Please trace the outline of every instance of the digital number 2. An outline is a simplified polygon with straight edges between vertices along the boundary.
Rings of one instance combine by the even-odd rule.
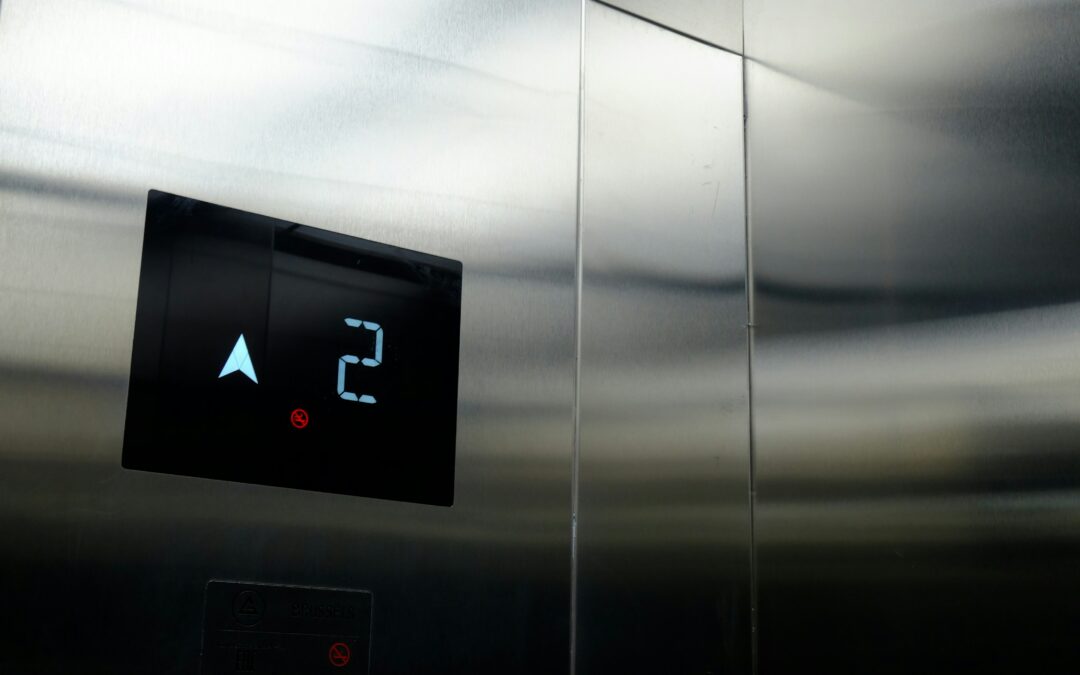
[[[345,322],[349,327],[369,330],[375,333],[374,357],[361,359],[357,356],[349,354],[341,356],[338,363],[337,392],[340,398],[349,401],[370,404],[376,403],[375,397],[367,394],[361,395],[345,390],[346,365],[359,363],[367,367],[376,367],[381,364],[383,348],[383,330],[379,324],[346,317]]]

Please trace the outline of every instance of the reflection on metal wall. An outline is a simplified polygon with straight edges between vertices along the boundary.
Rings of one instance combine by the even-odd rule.
[[[754,380],[761,675],[804,672],[808,663],[833,673],[1073,673],[1080,659],[1080,451],[1080,227],[1080,5],[1074,2],[899,2],[844,0],[823,5],[792,0],[752,0],[747,3],[749,134],[755,337]]]
[[[0,420],[0,587],[5,609],[0,672],[196,673],[200,646],[203,586],[212,578],[366,589],[374,593],[372,668],[375,673],[554,673],[566,670],[568,645],[575,237],[580,6],[578,2],[291,1],[4,0],[0,28]],[[451,509],[121,470],[120,459],[144,211],[150,187],[464,261],[456,500]]]
[[[577,672],[581,675],[616,673],[746,673],[749,663],[749,549],[746,318],[741,78],[741,59],[599,5],[589,4],[586,15],[583,163],[579,514],[578,543]]]
[[[698,39],[720,46],[732,51],[741,52],[743,47],[743,0],[603,0],[608,4]]]

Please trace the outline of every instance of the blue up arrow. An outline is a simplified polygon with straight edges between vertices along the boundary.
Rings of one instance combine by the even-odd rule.
[[[239,337],[219,375],[219,379],[238,371],[245,374],[252,382],[259,383],[251,361],[244,336],[242,333]]]

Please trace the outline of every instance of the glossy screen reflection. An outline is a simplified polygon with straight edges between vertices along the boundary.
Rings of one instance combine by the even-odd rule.
[[[149,193],[123,460],[127,468],[444,505],[453,501],[461,283],[462,266],[458,262],[163,193]]]

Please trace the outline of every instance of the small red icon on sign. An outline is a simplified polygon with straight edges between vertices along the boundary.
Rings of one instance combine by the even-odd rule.
[[[348,645],[342,642],[337,642],[332,644],[329,650],[329,662],[336,667],[344,667],[349,663],[351,656],[351,651]]]
[[[309,424],[309,416],[306,410],[298,408],[293,410],[290,416],[291,425],[298,429],[303,429]]]

